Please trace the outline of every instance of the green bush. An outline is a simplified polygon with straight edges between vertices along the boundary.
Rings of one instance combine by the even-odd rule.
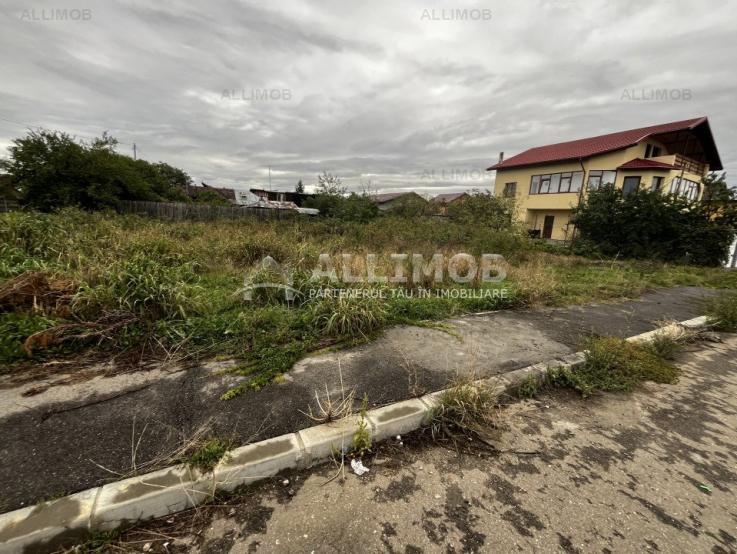
[[[448,214],[451,220],[464,224],[474,225],[497,230],[513,230],[515,226],[515,202],[513,198],[499,197],[488,191],[474,191],[461,203],[448,206]]]
[[[335,194],[321,194],[316,194],[313,198],[309,198],[305,203],[305,207],[320,209],[320,215],[324,217],[340,219],[340,220],[364,223],[369,221],[377,216],[379,212],[378,208],[368,195],[353,193],[347,196]]]
[[[725,258],[735,234],[735,200],[726,200],[721,209],[710,204],[690,201],[681,197],[642,190],[626,195],[611,184],[589,192],[582,203],[574,210],[573,221],[580,233],[580,239],[576,246],[578,254],[600,254],[628,258],[651,259],[705,266],[719,266]]]

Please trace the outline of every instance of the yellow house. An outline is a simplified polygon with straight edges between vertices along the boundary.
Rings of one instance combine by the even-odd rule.
[[[495,195],[516,197],[520,221],[525,222],[532,235],[555,240],[569,240],[573,237],[574,227],[570,221],[571,211],[589,191],[605,183],[612,183],[626,194],[640,188],[681,195],[694,200],[700,199],[702,194],[701,179],[710,171],[723,169],[706,116],[693,119],[652,126],[533,148],[507,159],[500,155],[500,161],[487,169],[496,171]]]

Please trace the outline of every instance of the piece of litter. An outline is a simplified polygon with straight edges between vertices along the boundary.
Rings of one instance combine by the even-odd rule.
[[[284,479],[282,482],[282,483],[284,486],[289,485],[289,479]]]
[[[401,435],[397,435],[396,438],[397,441],[401,441]]]
[[[149,552],[151,548],[151,544],[152,543],[148,542],[144,544],[142,549],[144,553],[145,552]]]
[[[354,458],[351,462],[351,467],[356,475],[360,476],[369,471],[369,468],[364,466],[361,460]]]
[[[704,492],[711,493],[712,491],[712,487],[708,485],[704,484],[700,484],[698,488]]]

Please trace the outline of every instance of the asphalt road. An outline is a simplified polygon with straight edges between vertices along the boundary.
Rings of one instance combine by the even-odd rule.
[[[491,454],[472,449],[464,455],[416,437],[404,437],[401,446],[396,439],[378,447],[366,461],[370,473],[329,480],[336,474],[333,466],[286,473],[240,492],[238,498],[182,514],[127,532],[110,551],[147,548],[152,552],[250,553],[457,552],[710,552],[716,554],[737,552],[737,335],[722,335],[723,343],[701,343],[680,357],[681,380],[675,385],[647,384],[632,394],[607,394],[585,400],[565,391],[510,405],[499,413],[500,430],[496,439],[504,454]]]
[[[314,393],[328,388],[334,396],[340,393],[339,365],[346,388],[355,387],[358,400],[367,392],[371,406],[379,406],[443,388],[459,372],[473,371],[480,377],[502,373],[577,351],[583,337],[592,333],[627,336],[650,330],[665,319],[685,320],[702,314],[701,299],[714,291],[687,287],[659,290],[628,302],[546,310],[506,311],[455,319],[456,336],[438,330],[404,326],[392,328],[374,342],[347,350],[305,358],[287,374],[286,382],[224,402],[218,397],[243,377],[216,374],[223,362],[192,368],[166,367],[110,376],[106,368],[90,371],[85,379],[55,369],[54,376],[37,383],[0,382],[0,513],[109,482],[152,460],[164,458],[179,443],[201,430],[240,445],[305,428],[313,423],[303,413],[314,400]],[[130,443],[138,444],[134,461]]]

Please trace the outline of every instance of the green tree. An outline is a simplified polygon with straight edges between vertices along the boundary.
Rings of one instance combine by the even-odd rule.
[[[189,177],[182,171],[162,163],[152,164],[143,160],[135,160],[116,152],[117,140],[106,133],[89,143],[82,141],[77,142],[68,134],[56,131],[41,130],[29,132],[25,137],[15,139],[9,148],[10,158],[0,161],[0,168],[9,174],[14,187],[18,192],[22,202],[38,209],[47,211],[65,206],[76,206],[87,209],[98,209],[115,207],[120,200],[182,200],[186,198],[183,184],[189,183]]]
[[[488,191],[473,190],[462,203],[448,205],[448,214],[449,218],[463,223],[483,226],[495,230],[510,230],[514,227],[515,215],[515,203],[513,198],[495,196]]]
[[[300,179],[297,184],[294,191],[301,194],[305,192],[305,188],[303,183],[301,179]]]

